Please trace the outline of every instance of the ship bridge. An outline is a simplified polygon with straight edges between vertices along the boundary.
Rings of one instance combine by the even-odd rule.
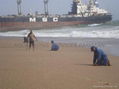
[[[73,0],[72,9],[73,10],[69,13],[75,15],[82,17],[85,17],[97,15],[102,15],[109,14],[107,13],[109,12],[104,9],[99,8],[99,4],[98,4],[97,0],[89,0],[88,4],[87,5],[82,3],[82,1],[80,0]]]

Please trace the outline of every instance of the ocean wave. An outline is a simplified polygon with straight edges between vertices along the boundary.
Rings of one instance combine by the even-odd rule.
[[[102,26],[98,26],[82,27],[78,27],[80,26],[74,27],[69,27],[53,29],[45,30],[46,29],[40,30],[33,30],[34,34],[38,37],[77,37],[88,38],[86,37],[91,38],[119,38],[119,26],[106,26],[106,25],[104,26],[100,25]],[[28,36],[26,35],[30,32],[29,31],[28,29],[24,29],[26,30],[16,31],[0,32],[0,36],[3,36],[12,37],[10,36],[15,37],[21,37]]]
[[[99,26],[103,24],[89,24],[88,26],[94,27],[95,26]]]

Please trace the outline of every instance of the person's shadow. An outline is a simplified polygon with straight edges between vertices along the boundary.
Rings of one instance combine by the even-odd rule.
[[[92,64],[74,64],[76,65],[87,66],[95,66]]]

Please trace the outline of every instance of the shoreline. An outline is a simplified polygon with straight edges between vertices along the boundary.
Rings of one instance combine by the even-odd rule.
[[[85,48],[85,47],[68,44],[60,44],[60,50],[55,52],[50,51],[50,46],[52,45],[48,42],[46,42],[40,41],[36,42],[36,48],[33,52],[32,48],[30,51],[27,47],[23,42],[23,38],[0,38],[0,43],[1,41],[0,48],[0,89],[103,89],[108,89],[106,88],[113,89],[118,89],[119,87],[119,71],[117,71],[119,66],[118,64],[119,62],[119,57],[115,56],[108,55],[109,58],[112,66],[92,66],[92,58],[93,54],[91,53],[89,48]]]
[[[51,40],[53,40],[57,43],[62,44],[70,45],[74,46],[72,45],[79,47],[89,48],[89,50],[91,46],[95,46],[100,48],[104,50],[107,54],[114,56],[119,56],[118,53],[119,55],[119,49],[118,51],[119,47],[119,39],[113,38],[83,38],[77,37],[73,38],[69,37],[37,37],[39,42],[42,41],[40,42],[50,43]],[[4,37],[0,36],[0,39],[4,38],[9,39],[9,38],[12,39],[10,38],[17,39],[15,38],[23,40],[23,37]]]
[[[107,53],[110,55],[117,56],[119,56],[118,53],[119,55],[119,49],[118,51],[119,47],[119,39],[113,38],[82,38],[78,37],[74,38],[68,37],[56,37],[58,38],[52,37],[41,37],[41,39],[39,38],[40,41],[49,42],[52,40],[56,41],[57,42],[63,44],[61,43],[74,45],[78,47],[79,46],[86,48],[90,48],[92,46],[96,46],[102,49]]]

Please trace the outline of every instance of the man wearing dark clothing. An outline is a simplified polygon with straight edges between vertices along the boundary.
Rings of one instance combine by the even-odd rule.
[[[101,65],[108,66],[106,65],[110,66],[110,64],[106,54],[105,54],[103,50],[98,48],[94,46],[92,46],[91,49],[92,52],[94,52],[93,60],[93,64],[96,65]]]
[[[29,47],[30,49],[32,45],[33,48],[34,50],[34,41],[37,40],[33,32],[31,31],[33,30],[31,30],[27,37],[29,42]]]

